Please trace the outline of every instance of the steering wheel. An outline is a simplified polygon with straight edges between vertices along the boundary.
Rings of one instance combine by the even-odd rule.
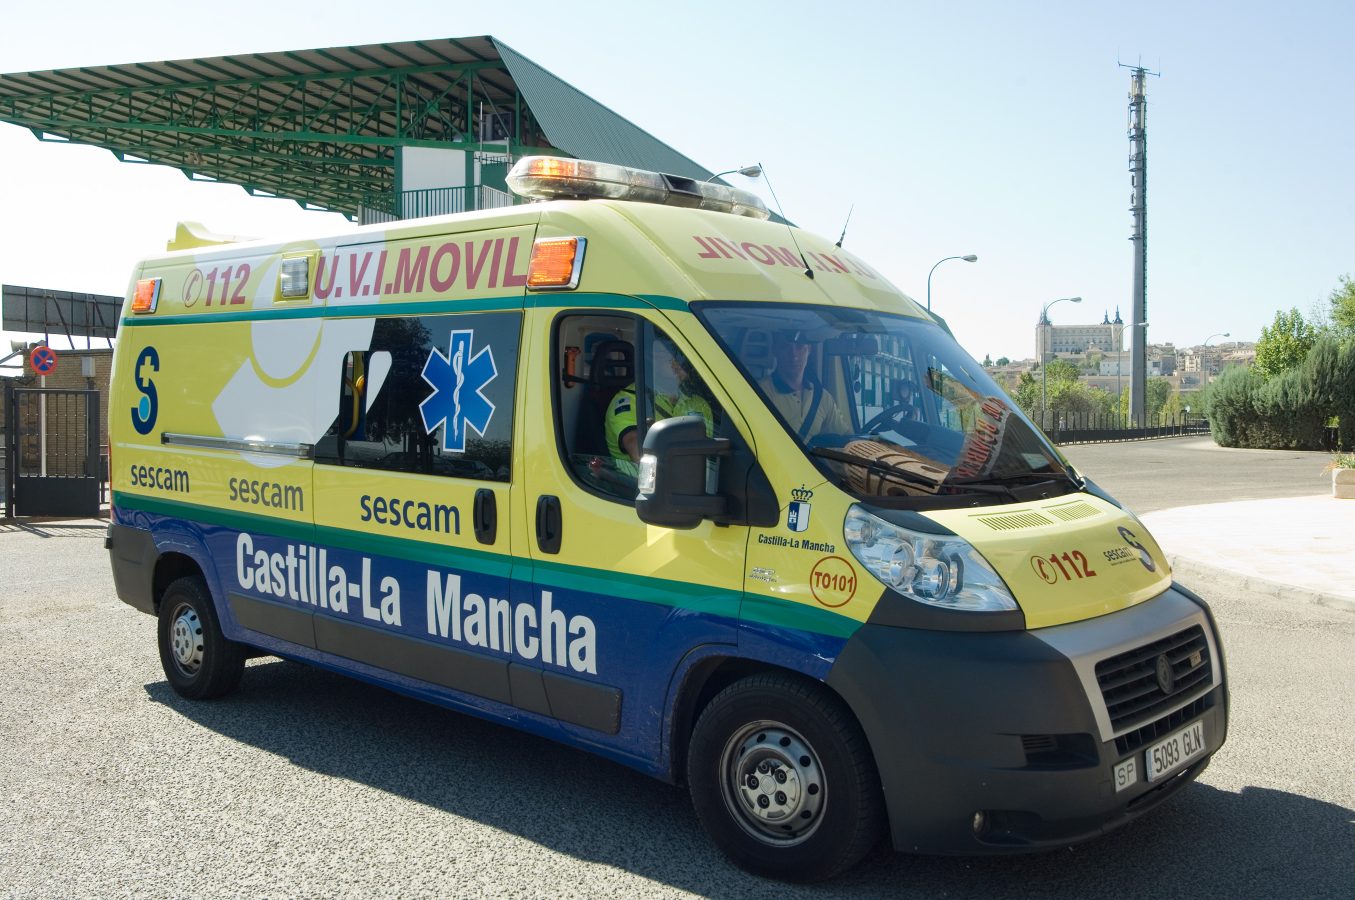
[[[885,408],[862,426],[864,433],[875,433],[883,426],[887,426],[898,433],[907,435],[908,431],[917,434],[926,427],[911,418],[916,409],[910,404],[904,403]]]

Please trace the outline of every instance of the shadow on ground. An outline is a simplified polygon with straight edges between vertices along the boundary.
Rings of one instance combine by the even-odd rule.
[[[68,520],[10,519],[0,521],[0,533],[22,533],[41,538],[64,537],[90,537],[102,539],[107,533],[108,525],[102,522],[72,522]]]
[[[204,727],[283,758],[310,771],[367,785],[516,835],[565,855],[626,870],[680,889],[713,896],[994,897],[1000,896],[1163,897],[1194,895],[1241,897],[1347,897],[1355,878],[1355,813],[1345,808],[1264,787],[1233,793],[1197,783],[1152,813],[1111,834],[1075,848],[1024,856],[961,858],[908,856],[881,850],[861,866],[830,884],[812,887],[787,886],[751,877],[727,864],[701,832],[685,791],[565,746],[413,700],[309,666],[270,659],[249,666],[241,692],[208,704],[182,700],[163,681],[146,685],[148,695]]]

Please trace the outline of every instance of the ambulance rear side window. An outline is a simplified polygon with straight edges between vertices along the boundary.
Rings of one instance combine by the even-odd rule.
[[[475,314],[377,319],[369,348],[353,348],[345,356],[333,390],[337,403],[336,419],[314,450],[316,463],[505,482],[510,480],[512,421],[521,319],[517,313]]]

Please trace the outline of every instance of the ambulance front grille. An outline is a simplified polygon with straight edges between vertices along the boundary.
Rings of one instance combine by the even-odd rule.
[[[1157,720],[1148,723],[1115,739],[1118,756],[1122,757],[1137,751],[1152,742],[1167,735],[1202,715],[1213,706],[1213,697],[1207,694],[1198,698],[1188,705]]]
[[[1195,625],[1183,631],[1106,659],[1097,664],[1095,671],[1113,731],[1118,733],[1128,728],[1138,727],[1163,715],[1170,709],[1207,691],[1213,680],[1209,649],[1201,626]],[[1159,676],[1158,658],[1164,658],[1171,674]]]

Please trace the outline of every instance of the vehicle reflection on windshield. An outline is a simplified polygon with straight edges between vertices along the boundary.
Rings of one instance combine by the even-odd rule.
[[[1057,484],[1070,491],[1075,485],[1055,451],[990,377],[935,323],[920,318],[849,309],[801,305],[702,304],[698,312],[776,416],[826,474],[857,496],[889,498],[932,497],[955,494],[1015,497],[1026,486]]]

